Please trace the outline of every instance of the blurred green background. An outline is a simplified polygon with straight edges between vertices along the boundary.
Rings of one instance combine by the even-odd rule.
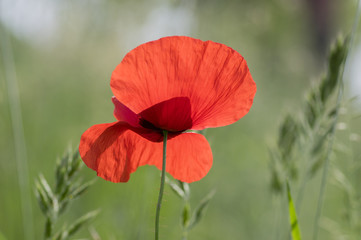
[[[34,237],[29,239],[42,239],[44,221],[34,195],[34,180],[40,172],[53,184],[55,161],[69,145],[76,147],[83,132],[94,124],[114,121],[109,84],[111,73],[127,52],[142,43],[170,35],[186,35],[205,40],[211,40],[225,44],[240,52],[245,58],[258,88],[254,104],[249,114],[235,124],[226,127],[206,130],[205,134],[212,147],[215,162],[208,175],[201,181],[191,184],[194,204],[213,188],[217,191],[202,222],[191,233],[189,239],[217,240],[222,239],[288,239],[288,231],[286,197],[276,197],[270,189],[269,157],[267,147],[275,141],[278,125],[286,112],[292,110],[296,115],[304,96],[305,90],[324,72],[328,47],[340,32],[350,33],[357,3],[351,0],[338,1],[282,0],[137,0],[0,0],[0,42],[10,41],[11,46],[2,44],[0,67],[0,230],[7,239],[25,239],[23,229],[16,153],[6,72],[12,63],[4,52],[12,51],[20,99],[23,129],[27,151],[22,160],[28,162],[28,184],[31,191],[31,203],[33,210]],[[138,169],[127,184],[116,184],[99,179],[82,198],[75,201],[63,220],[73,219],[92,209],[101,209],[101,214],[91,224],[103,239],[152,239],[160,172],[154,167],[145,166]],[[161,239],[180,239],[181,233],[179,218],[182,203],[167,187],[161,214]],[[311,239],[320,179],[319,174],[307,185],[299,221],[304,240]],[[346,223],[343,217],[345,209],[342,192],[332,182],[331,176],[326,193],[323,216],[337,222],[341,230]],[[347,101],[358,92],[352,92],[344,97],[346,107],[352,116],[348,118],[348,131],[360,134],[360,118],[354,118],[361,109]],[[352,155],[360,161],[360,142],[355,141],[353,154],[342,153],[332,164],[347,168],[346,163]],[[319,239],[337,239],[330,225],[322,224]],[[361,66],[361,62],[351,63],[346,70],[346,80],[361,78],[350,66]],[[85,179],[92,179],[96,173],[84,167],[81,173]],[[76,234],[77,239],[89,237],[88,228]],[[341,139],[348,139],[348,132],[339,134]],[[358,86],[346,82],[346,94],[349,86]],[[358,234],[350,233],[356,240]],[[350,59],[357,59],[353,53]]]

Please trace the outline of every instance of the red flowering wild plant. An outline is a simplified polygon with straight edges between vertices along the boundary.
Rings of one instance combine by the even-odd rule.
[[[252,78],[245,60],[238,52],[222,44],[180,36],[163,38],[143,44],[129,52],[115,69],[111,77],[110,87],[114,95],[112,100],[115,107],[114,114],[117,122],[100,124],[92,126],[82,135],[79,148],[80,155],[87,166],[97,172],[98,176],[113,182],[127,182],[130,176],[139,166],[148,165],[155,165],[158,169],[162,169],[162,153],[163,131],[168,132],[167,159],[166,172],[181,181],[190,183],[199,180],[205,176],[211,168],[213,159],[211,149],[207,141],[203,135],[185,131],[225,126],[234,123],[247,114],[251,107],[256,90],[256,86]]]

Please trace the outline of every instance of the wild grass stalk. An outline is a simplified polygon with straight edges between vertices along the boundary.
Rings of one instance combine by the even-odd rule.
[[[36,195],[41,210],[45,217],[44,238],[46,240],[65,240],[69,239],[82,227],[97,216],[98,211],[91,211],[77,219],[72,223],[68,225],[66,224],[61,227],[57,227],[57,221],[61,215],[63,215],[69,206],[74,200],[82,195],[95,181],[84,182],[76,177],[83,165],[77,150],[73,153],[70,148],[67,152],[57,164],[55,172],[55,185],[53,188],[49,185],[47,180],[40,174],[36,182]]]
[[[299,118],[297,118],[290,114],[286,115],[281,124],[276,147],[270,149],[272,178],[271,187],[275,192],[282,192],[285,182],[289,181],[294,183],[298,181],[301,172],[301,181],[298,192],[296,206],[299,211],[304,194],[304,190],[307,182],[322,168],[322,173],[319,197],[315,217],[313,240],[317,240],[319,218],[321,213],[329,166],[330,157],[332,152],[336,126],[338,119],[339,111],[343,94],[343,87],[342,80],[346,58],[349,49],[350,39],[354,38],[351,34],[351,38],[339,39],[332,48],[329,57],[327,74],[321,80],[317,85],[309,90],[305,103]]]
[[[361,12],[361,0],[358,0],[357,8],[354,20],[352,31],[349,38],[349,42],[345,43],[345,54],[343,62],[341,66],[340,72],[338,76],[338,81],[340,84],[338,91],[337,101],[336,106],[337,106],[334,121],[332,125],[332,130],[329,143],[325,161],[320,188],[320,192],[317,209],[315,217],[314,228],[313,240],[318,240],[318,233],[320,217],[324,200],[325,186],[326,188],[328,170],[329,166],[330,157],[332,152],[336,127],[338,120],[339,115],[339,111],[343,94],[343,84],[345,64],[347,63],[348,56],[351,51],[357,30],[357,27],[360,20]]]
[[[336,129],[337,121],[338,123],[339,111],[343,95],[343,82],[344,62],[340,67],[340,72],[338,78],[339,86],[337,95],[337,99],[335,111],[335,116],[332,123],[331,128],[328,145],[326,153],[325,160],[323,166],[322,177],[320,187],[317,207],[315,217],[314,223],[314,227],[313,240],[317,240],[318,237],[319,221],[321,215],[324,199],[325,190],[326,186],[331,154],[333,149]],[[348,48],[348,43],[344,43],[346,52]],[[347,51],[344,57],[343,63],[347,56]]]

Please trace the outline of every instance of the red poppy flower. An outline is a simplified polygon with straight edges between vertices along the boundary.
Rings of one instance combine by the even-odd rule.
[[[212,164],[212,154],[210,146],[203,135],[184,131],[189,129],[200,130],[207,128],[224,126],[235,122],[249,112],[256,90],[256,86],[252,78],[244,58],[234,50],[224,45],[210,41],[203,41],[187,37],[174,36],[161,39],[143,44],[129,52],[112,73],[110,85],[114,96],[112,100],[115,106],[114,115],[118,122],[94,125],[82,135],[79,148],[81,157],[87,166],[97,172],[98,176],[113,182],[127,182],[132,172],[142,165],[155,165],[158,169],[162,169],[162,130],[169,130],[167,145],[167,162],[166,171],[175,178],[187,183],[199,180],[207,174]]]

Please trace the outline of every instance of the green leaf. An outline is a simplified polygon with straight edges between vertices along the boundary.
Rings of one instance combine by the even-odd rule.
[[[196,223],[197,225],[204,215],[207,207],[210,201],[213,197],[215,193],[215,189],[208,194],[208,195],[203,198],[195,210],[193,214],[190,222],[187,228],[187,232],[188,231],[193,228],[196,225]]]
[[[71,225],[67,230],[68,235],[69,237],[73,235],[84,225],[96,217],[99,213],[99,211],[97,210],[88,213],[77,219],[74,224]]]
[[[191,209],[189,203],[186,203],[184,206],[182,214],[182,224],[183,228],[187,228],[189,224],[191,215]]]
[[[47,199],[49,199],[50,203],[48,206],[49,210],[48,214],[49,213],[50,213],[52,218],[55,219],[58,217],[59,209],[59,204],[58,199],[54,196],[53,192],[50,187],[46,180],[42,174],[40,174],[39,177],[40,186],[42,187],[43,192],[44,192]]]
[[[174,193],[182,199],[186,198],[185,197],[185,194],[181,187],[172,181],[167,177],[166,176],[166,180],[165,178],[166,183],[170,186]]]
[[[187,201],[190,197],[190,189],[189,184],[185,182],[179,181],[179,183],[184,193],[184,200],[186,200]]]
[[[82,227],[87,223],[96,217],[99,213],[99,211],[97,210],[88,213],[79,218],[69,227],[63,226],[62,230],[61,230],[51,239],[58,240],[66,240],[70,238],[73,235]]]
[[[43,190],[47,197],[48,198],[54,200],[54,195],[48,183],[42,174],[39,174],[39,182]]]
[[[49,208],[51,205],[51,199],[49,199],[45,193],[45,192],[42,187],[38,181],[36,181],[35,186],[36,187],[35,194],[39,204],[40,208],[44,215],[47,215],[49,210]]]
[[[287,181],[287,192],[288,196],[289,212],[289,218],[290,222],[292,239],[295,240],[301,240],[301,236],[297,218],[297,216],[293,201],[291,194],[289,183]]]
[[[96,179],[95,178],[94,180],[87,182],[73,189],[72,190],[69,196],[70,198],[74,199],[78,197],[84,193],[89,187],[95,183]]]

